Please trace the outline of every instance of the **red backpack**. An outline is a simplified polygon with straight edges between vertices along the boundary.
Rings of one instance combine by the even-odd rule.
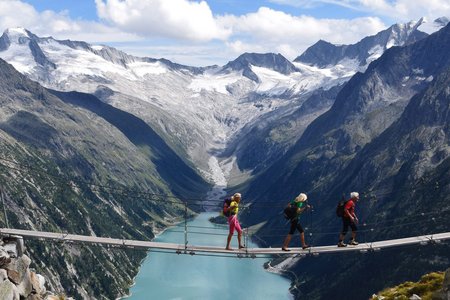
[[[342,217],[344,216],[345,206],[349,200],[346,200],[344,195],[343,197],[342,195],[342,199],[338,202],[336,209],[336,213],[337,217]]]
[[[231,198],[225,198],[223,202],[223,207],[222,212],[223,216],[227,217],[231,216],[231,210],[227,209],[230,207],[232,201]]]

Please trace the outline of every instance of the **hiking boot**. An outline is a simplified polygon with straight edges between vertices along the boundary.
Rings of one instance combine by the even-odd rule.
[[[352,239],[349,243],[351,245],[357,245],[360,244],[356,241]]]
[[[338,245],[336,246],[341,247],[347,247],[347,243],[346,245],[343,241],[339,241]]]

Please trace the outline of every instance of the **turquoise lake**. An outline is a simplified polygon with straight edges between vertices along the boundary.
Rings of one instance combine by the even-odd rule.
[[[268,258],[255,258],[220,257],[167,253],[149,252],[135,280],[135,284],[131,289],[131,296],[125,299],[134,300],[144,300],[153,299],[164,300],[168,299],[217,300],[233,299],[238,300],[251,300],[258,299],[273,300],[293,299],[288,290],[290,286],[290,281],[282,276],[268,272],[262,267]],[[193,245],[226,246],[227,226],[211,224],[208,219],[217,213],[203,213],[188,223],[188,243]],[[184,244],[184,223],[169,229],[156,238],[154,241]],[[232,247],[237,248],[236,232],[232,242]],[[249,247],[257,247],[254,243],[249,242]]]

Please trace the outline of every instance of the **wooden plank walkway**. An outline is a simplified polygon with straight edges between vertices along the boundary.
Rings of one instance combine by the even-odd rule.
[[[197,253],[225,254],[236,255],[239,257],[250,257],[254,258],[258,256],[278,255],[282,254],[287,255],[297,254],[304,255],[318,255],[322,253],[331,253],[355,251],[365,252],[374,251],[378,251],[384,248],[420,244],[440,243],[441,241],[450,239],[450,232],[439,233],[435,234],[388,240],[366,243],[362,243],[356,246],[338,247],[336,245],[312,247],[307,249],[297,248],[291,248],[289,252],[283,251],[279,248],[249,248],[230,250],[226,250],[221,247],[204,246],[186,245],[180,244],[145,241],[78,235],[61,233],[45,232],[27,230],[4,228],[0,228],[0,235],[12,235],[45,240],[102,245],[114,247],[122,247],[144,249],[150,250],[154,249],[170,251],[180,254],[188,254],[193,255]]]

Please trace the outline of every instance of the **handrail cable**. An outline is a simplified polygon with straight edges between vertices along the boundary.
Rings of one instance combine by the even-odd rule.
[[[217,202],[219,205],[223,200],[220,199],[216,200],[200,198],[185,198],[181,199],[180,197],[166,194],[147,192],[149,191],[139,191],[135,189],[115,187],[108,185],[97,184],[78,178],[73,178],[71,181],[68,177],[64,182],[60,175],[59,176],[47,173],[34,167],[21,164],[17,162],[4,158],[0,158],[0,161],[8,162],[26,168],[28,172],[31,170],[36,172],[39,174],[44,174],[51,177],[64,184],[71,186],[78,186],[74,181],[80,182],[92,187],[97,187],[109,190],[127,192],[131,192],[137,195],[156,196],[181,200],[179,201],[172,201],[165,199],[151,199],[156,202],[160,201],[163,202],[180,204],[180,201],[194,201]],[[259,201],[248,204],[254,207],[266,208],[284,207],[284,205],[273,204],[271,201]],[[13,170],[20,171],[26,171],[20,168],[17,168],[0,163],[0,165]],[[361,195],[375,193],[376,198],[376,190],[371,190],[368,192],[361,192]],[[393,192],[379,193],[379,195],[388,195],[403,189],[398,189]],[[197,204],[199,205],[217,207],[217,205],[205,203]],[[405,188],[402,190],[411,190],[411,188]],[[414,185],[417,185],[423,181],[419,181]],[[198,205],[193,203],[189,203],[189,205]]]

